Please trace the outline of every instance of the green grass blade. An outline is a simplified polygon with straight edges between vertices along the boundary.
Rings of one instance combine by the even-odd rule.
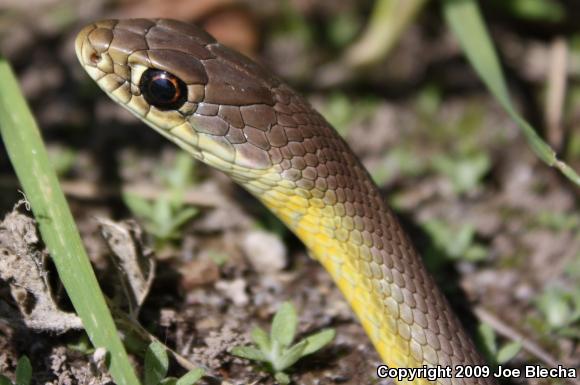
[[[576,184],[580,186],[580,176],[570,167],[565,163],[557,158],[556,153],[538,135],[532,126],[523,118],[519,115],[511,101],[505,79],[494,47],[477,4],[476,0],[443,0],[443,10],[447,22],[457,38],[467,58],[484,83],[506,111],[522,130],[530,146],[540,159],[550,166],[555,167]]]
[[[17,81],[7,61],[0,58],[0,132],[15,171],[27,197],[39,226],[43,239],[54,261],[60,277],[77,313],[81,318],[86,331],[94,346],[105,348],[110,355],[110,372],[118,385],[135,385],[139,384],[117,332],[116,328],[97,281],[71,214],[50,162],[36,123],[21,92]]]

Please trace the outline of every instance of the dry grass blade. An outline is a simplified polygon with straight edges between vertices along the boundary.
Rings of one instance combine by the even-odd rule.
[[[377,0],[374,7],[371,18],[367,26],[365,31],[357,42],[353,44],[345,54],[345,61],[351,66],[356,68],[365,67],[376,63],[386,57],[395,45],[399,42],[401,35],[416,18],[417,13],[426,5],[427,0]]]

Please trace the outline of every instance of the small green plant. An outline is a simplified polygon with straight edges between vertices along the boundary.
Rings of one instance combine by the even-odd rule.
[[[67,348],[71,350],[73,350],[86,355],[93,354],[95,351],[95,349],[88,338],[85,334],[83,334],[76,340],[74,340],[67,344]]]
[[[550,333],[554,333],[573,338],[580,338],[580,330],[578,326],[580,326],[580,286],[569,290],[557,286],[549,287],[535,300],[536,306],[543,315],[545,325]]]
[[[531,226],[536,227],[542,227],[557,231],[563,231],[572,230],[576,229],[580,227],[580,215],[574,212],[570,213],[566,212],[546,211],[542,211],[535,215],[532,219]]]
[[[49,157],[52,165],[56,172],[58,176],[63,176],[71,170],[75,164],[77,160],[77,154],[72,148],[59,146],[49,149]]]
[[[233,347],[232,354],[237,356],[261,363],[266,370],[273,373],[277,382],[284,385],[290,383],[290,378],[285,372],[300,359],[307,355],[315,353],[332,341],[335,335],[335,329],[326,329],[305,338],[299,342],[292,344],[294,340],[298,323],[296,311],[292,304],[285,302],[279,309],[274,317],[269,336],[263,329],[256,327],[252,330],[251,337],[256,346]]]
[[[227,253],[216,250],[211,249],[207,251],[207,253],[208,257],[218,266],[222,266],[228,261],[229,257]]]
[[[446,260],[451,260],[455,261],[460,260],[474,262],[484,260],[488,253],[487,249],[475,240],[475,228],[470,224],[463,224],[460,228],[456,228],[445,223],[439,220],[430,220],[421,225],[423,229],[430,237],[433,245],[427,249],[425,258],[428,264],[435,268]]]
[[[511,341],[499,347],[497,343],[497,337],[493,329],[487,324],[484,323],[479,326],[478,335],[482,346],[482,350],[486,355],[489,361],[498,365],[506,363],[515,357],[520,351],[522,346],[520,341]]]
[[[491,161],[488,154],[480,151],[475,153],[461,156],[453,157],[446,154],[441,154],[433,158],[432,163],[434,170],[443,175],[450,181],[455,193],[459,194],[468,192],[479,186],[483,178],[491,168]]]
[[[191,385],[195,384],[203,377],[204,373],[203,369],[199,368],[194,369],[179,378],[171,377],[166,377],[169,366],[169,358],[165,346],[157,341],[153,341],[148,347],[145,356],[144,372],[143,385]]]
[[[371,97],[352,99],[343,93],[337,92],[329,96],[326,103],[320,110],[323,115],[339,133],[341,136],[346,137],[348,133],[348,129],[356,122],[364,121],[374,114],[378,106],[377,100]]]
[[[185,191],[192,183],[192,175],[194,163],[190,156],[184,153],[180,153],[177,157],[175,163],[172,167],[161,169],[158,171],[161,177],[170,188],[155,200],[151,201],[131,193],[124,194],[124,200],[126,204],[133,213],[135,215],[141,219],[146,230],[156,238],[157,248],[163,247],[166,243],[179,239],[181,227],[198,214],[199,210],[194,207],[188,206],[184,200]]]
[[[356,38],[362,27],[362,23],[363,21],[360,16],[353,12],[345,11],[347,12],[340,12],[334,17],[329,20],[328,21],[325,27],[325,31],[328,41],[333,48],[342,49],[344,48]]]
[[[0,385],[29,385],[31,381],[32,375],[32,367],[30,361],[27,356],[22,356],[18,361],[16,369],[16,379],[14,384],[6,377],[0,374]]]

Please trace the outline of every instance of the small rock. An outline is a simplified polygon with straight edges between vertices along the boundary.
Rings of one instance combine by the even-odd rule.
[[[95,350],[95,351],[92,358],[94,363],[98,370],[102,373],[106,373],[107,369],[106,358],[107,360],[107,351],[104,347],[100,347]]]
[[[160,326],[167,328],[168,328],[173,324],[174,324],[177,318],[177,314],[175,310],[174,309],[164,308],[166,309],[161,309],[160,313],[159,322]]]
[[[221,292],[237,306],[246,306],[249,302],[249,298],[246,292],[246,280],[239,278],[234,280],[230,281],[221,280],[216,283],[215,287]]]
[[[212,283],[218,280],[220,274],[218,265],[213,261],[208,258],[203,258],[201,259],[195,259],[187,263],[180,269],[181,277],[181,286],[185,291],[189,291],[195,288]]]
[[[274,234],[269,232],[257,230],[247,232],[242,244],[243,250],[248,259],[255,270],[260,273],[273,273],[281,270],[287,265],[287,251],[285,246],[281,240]]]

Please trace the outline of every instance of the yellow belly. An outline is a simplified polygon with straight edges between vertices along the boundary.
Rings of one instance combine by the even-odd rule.
[[[333,206],[326,205],[321,198],[309,196],[309,192],[278,187],[274,189],[265,191],[259,188],[260,193],[256,194],[262,202],[280,218],[302,241],[310,251],[311,255],[320,262],[330,274],[351,306],[384,362],[390,367],[421,367],[424,363],[422,359],[425,353],[424,346],[414,345],[410,338],[411,332],[410,328],[401,327],[401,323],[395,322],[399,316],[397,302],[390,296],[385,297],[385,287],[376,279],[372,279],[380,274],[373,263],[368,247],[348,218],[338,216],[335,210],[341,210],[339,202]],[[412,384],[430,384],[428,380],[416,379]]]

